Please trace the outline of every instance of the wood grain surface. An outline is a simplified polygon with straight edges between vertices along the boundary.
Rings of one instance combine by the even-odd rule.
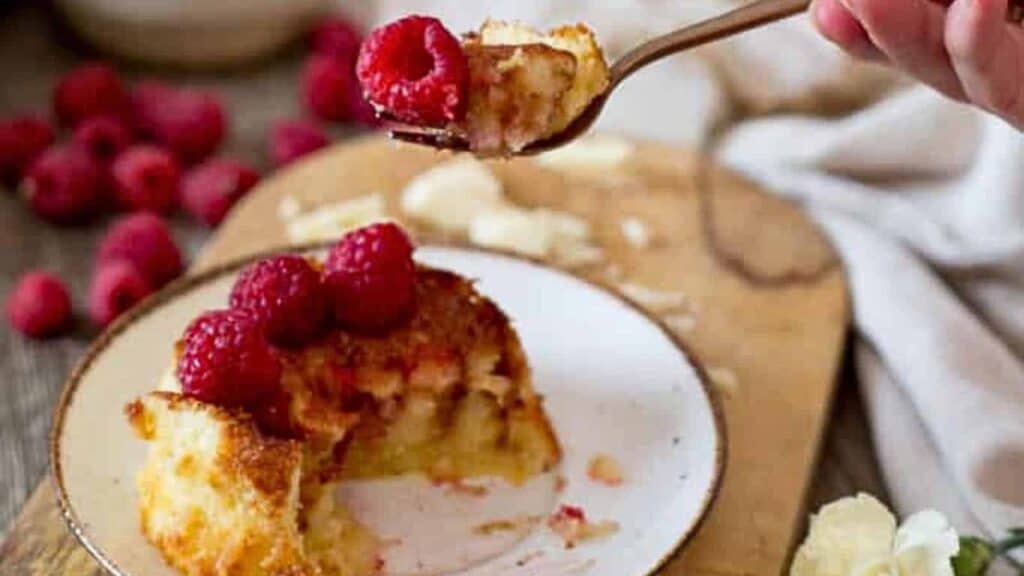
[[[95,333],[82,322],[71,336],[51,343],[31,343],[0,327],[0,392],[5,400],[0,403],[0,524],[7,536],[0,548],[0,574],[95,574],[99,570],[67,532],[56,511],[49,485],[43,481],[46,464],[45,446],[52,406],[69,369]],[[55,32],[38,5],[28,4],[0,12],[0,63],[9,81],[0,92],[0,114],[45,108],[52,79],[81,58],[81,49]],[[87,280],[93,248],[102,226],[68,230],[51,228],[30,217],[15,195],[0,194],[0,292],[6,294],[21,271],[42,265],[62,273],[70,282],[80,309]],[[232,113],[232,134],[226,150],[230,153],[263,165],[263,135],[272,119],[296,113],[295,85],[301,52],[295,51],[257,70],[218,76],[171,76],[167,79],[215,89],[223,93]],[[853,374],[845,370],[833,410],[821,414],[828,427],[824,448],[815,472],[793,482],[811,482],[808,505],[814,507],[840,496],[862,490],[885,496]],[[175,233],[190,253],[205,241],[207,232],[187,222],[174,221]],[[802,513],[794,510],[794,524],[799,532]],[[147,76],[142,71],[128,69],[130,77]],[[740,234],[743,228],[722,231],[723,235]],[[750,542],[751,551],[764,546],[764,542]],[[714,569],[702,573],[742,574]],[[758,408],[749,401],[748,411]],[[730,255],[728,249],[718,257]]]

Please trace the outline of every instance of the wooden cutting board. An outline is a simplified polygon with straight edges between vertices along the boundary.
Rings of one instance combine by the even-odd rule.
[[[668,322],[710,372],[722,399],[728,430],[728,457],[722,489],[699,533],[661,572],[667,575],[739,576],[780,574],[785,568],[795,539],[804,526],[804,503],[828,415],[849,314],[843,274],[828,243],[797,209],[692,151],[640,143],[622,164],[569,170],[541,167],[534,159],[490,164],[513,201],[525,206],[546,206],[575,213],[590,221],[595,241],[605,252],[606,261],[575,271],[608,286],[623,283],[685,295],[685,303],[670,310],[648,306]],[[335,147],[266,180],[241,204],[197,258],[195,269],[288,243],[278,206],[291,197],[303,210],[372,193],[384,194],[392,214],[398,215],[397,197],[405,181],[448,157],[426,150],[397,146],[377,137]],[[100,571],[64,528],[47,483],[38,488],[14,524],[0,552],[3,574],[90,576]],[[652,246],[640,249],[626,241],[620,229],[623,217],[639,217],[654,233]],[[421,241],[436,237],[430,230],[411,225]]]

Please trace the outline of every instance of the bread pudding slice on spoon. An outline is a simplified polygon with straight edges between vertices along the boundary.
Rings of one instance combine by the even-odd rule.
[[[465,35],[461,41],[449,33],[437,19],[413,15],[375,30],[363,44],[356,69],[365,95],[383,118],[402,124],[404,131],[419,130],[437,137],[447,137],[465,142],[470,150],[481,156],[512,155],[567,128],[610,85],[609,67],[592,31],[580,24],[541,33],[522,24],[488,21],[477,31]]]
[[[231,309],[205,313],[191,324],[178,344],[176,376],[181,392],[154,392],[128,405],[128,416],[139,436],[150,442],[149,454],[138,479],[143,532],[173,566],[187,574],[293,574],[361,576],[379,571],[383,542],[342,507],[333,494],[339,481],[420,473],[440,483],[489,476],[517,485],[553,468],[561,458],[559,446],[530,379],[530,372],[518,336],[502,311],[459,275],[413,264],[411,244],[397,225],[381,223],[346,235],[321,262],[283,255],[255,263],[241,273],[231,293]]]

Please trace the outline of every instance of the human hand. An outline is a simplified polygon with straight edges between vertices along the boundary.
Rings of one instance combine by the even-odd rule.
[[[976,105],[1005,119],[1019,129],[1024,130],[1024,29],[1006,19],[1009,3],[1017,0],[954,0],[947,6],[926,0],[813,0],[811,12],[814,23],[824,36],[855,57],[887,63],[903,70],[949,97]]]

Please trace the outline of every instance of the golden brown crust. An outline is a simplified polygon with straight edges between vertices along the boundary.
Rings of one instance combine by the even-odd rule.
[[[151,442],[149,456],[137,480],[140,496],[140,518],[143,534],[154,543],[171,565],[188,575],[247,576],[261,574],[287,574],[314,576],[318,573],[303,559],[301,538],[297,529],[298,489],[302,447],[296,442],[264,437],[245,413],[223,409],[175,393],[153,392],[133,402],[125,409],[136,432]]]
[[[436,392],[457,394],[464,384],[462,368],[470,357],[492,354],[499,360],[494,371],[511,380],[523,397],[534,397],[529,381],[529,369],[516,334],[506,316],[497,305],[477,292],[471,282],[451,272],[422,267],[417,270],[416,306],[414,314],[401,326],[384,335],[363,335],[338,330],[314,345],[284,354],[284,388],[293,395],[292,416],[297,426],[309,435],[334,435],[340,437],[357,424],[368,403],[379,403],[389,397],[397,399],[416,386],[421,369],[430,376],[441,375],[452,366],[457,370],[452,388]]]

